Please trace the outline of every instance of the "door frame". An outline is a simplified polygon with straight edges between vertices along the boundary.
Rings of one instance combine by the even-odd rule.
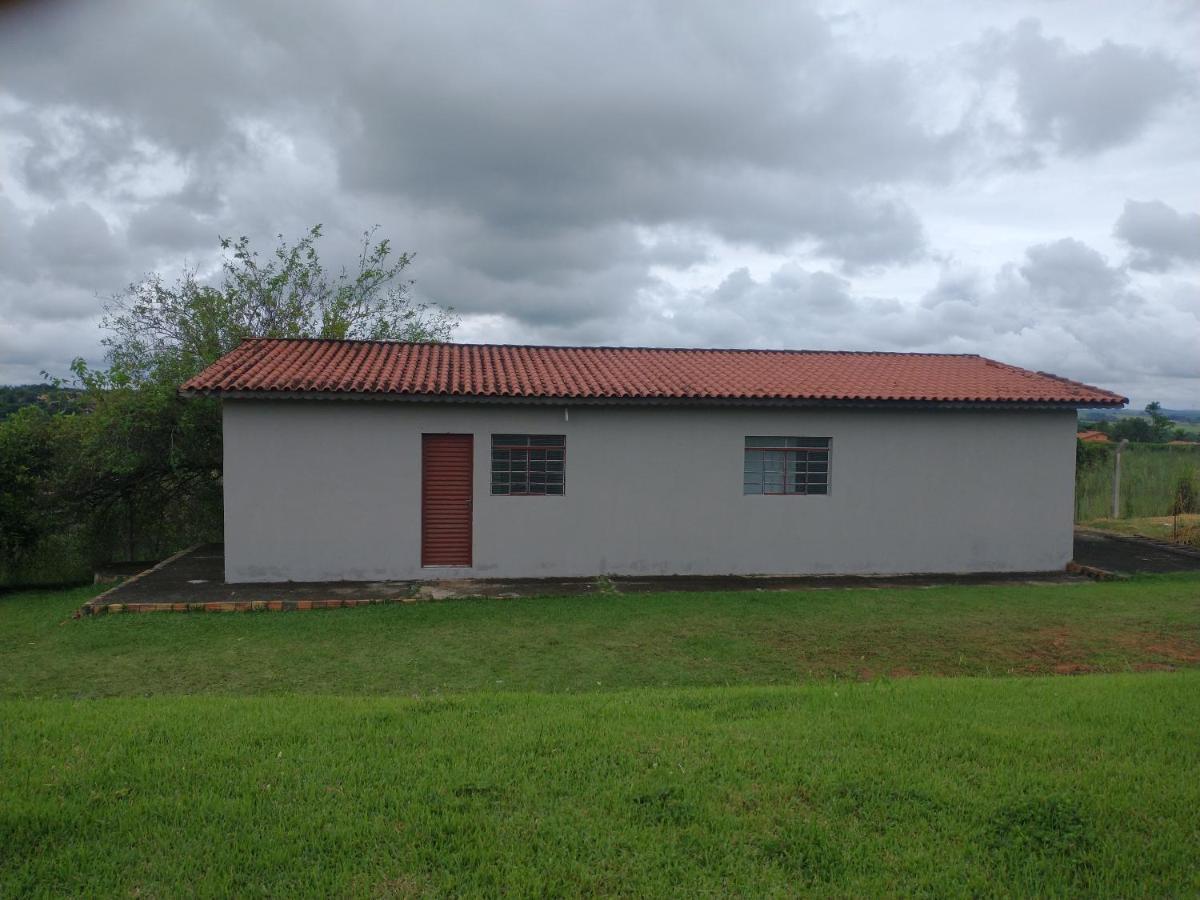
[[[473,568],[474,546],[474,502],[475,464],[474,454],[475,436],[473,432],[423,432],[421,436],[420,517],[420,564],[422,568]],[[467,443],[468,471],[467,488],[469,493],[466,502],[468,507],[467,526],[467,561],[463,563],[426,563],[426,504],[425,499],[426,483],[426,442],[428,438],[448,438],[461,438]]]

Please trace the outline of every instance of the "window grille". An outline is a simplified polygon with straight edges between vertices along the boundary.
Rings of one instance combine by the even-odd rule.
[[[491,457],[491,493],[495,495],[525,496],[560,495],[565,494],[565,435],[493,434],[492,438]]]
[[[830,460],[830,437],[747,436],[745,440],[743,494],[748,495],[791,495],[827,494],[829,490]]]

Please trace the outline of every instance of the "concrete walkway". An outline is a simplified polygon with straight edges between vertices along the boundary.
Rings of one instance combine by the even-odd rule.
[[[214,544],[190,548],[93,599],[80,610],[81,615],[104,612],[165,611],[225,611],[311,609],[477,597],[510,598],[540,596],[570,596],[603,593],[653,593],[675,591],[741,591],[921,587],[949,584],[990,584],[1076,582],[1088,580],[1065,572],[962,575],[856,576],[781,577],[769,576],[614,576],[610,578],[491,579],[458,579],[415,581],[226,584],[223,580],[223,546]]]
[[[1200,552],[1138,537],[1116,535],[1089,529],[1077,529],[1075,533],[1074,558],[1077,563],[1123,574],[1200,571]]]

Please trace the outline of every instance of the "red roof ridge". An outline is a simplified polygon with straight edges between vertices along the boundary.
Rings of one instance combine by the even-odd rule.
[[[958,353],[923,351],[889,351],[800,348],[703,347],[691,346],[544,344],[446,341],[429,340],[423,341],[377,338],[333,338],[323,337],[311,338],[255,336],[242,339],[238,347],[251,343],[268,342],[361,344],[375,344],[411,346],[443,346],[509,349],[601,351],[647,351],[681,353],[807,354],[816,355],[925,357],[938,358],[977,358],[1020,371],[1030,371],[991,360],[976,353]]]

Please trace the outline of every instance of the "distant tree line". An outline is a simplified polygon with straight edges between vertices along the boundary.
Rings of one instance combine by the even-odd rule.
[[[79,578],[95,562],[157,558],[194,541],[220,539],[222,516],[221,473],[222,461],[219,401],[206,398],[181,399],[178,386],[248,337],[298,337],[447,340],[458,323],[451,310],[414,301],[403,273],[413,260],[409,254],[394,254],[388,241],[366,232],[355,267],[330,273],[321,264],[317,249],[322,230],[318,225],[293,244],[281,237],[273,252],[262,259],[245,238],[220,241],[225,254],[219,279],[208,284],[190,269],[172,283],[152,273],[107,302],[103,322],[106,366],[92,369],[82,358],[73,362],[70,376],[45,385],[6,388],[0,439],[0,583]]]
[[[42,384],[12,385],[0,385],[0,420],[4,419],[26,406],[41,406],[48,409],[60,408],[73,400],[77,393],[53,384]]]
[[[1115,441],[1126,439],[1133,443],[1164,443],[1171,440],[1197,440],[1197,434],[1180,427],[1163,411],[1160,403],[1156,401],[1148,404],[1144,409],[1145,416],[1125,416],[1114,419],[1103,419],[1092,421],[1082,421],[1079,427],[1102,432]]]
[[[1142,416],[1145,412],[1132,412],[1125,410],[1095,409],[1081,412],[1081,417],[1091,422],[1100,421],[1114,421],[1131,416]],[[1178,424],[1195,424],[1200,425],[1200,409],[1177,409],[1162,407],[1159,411]]]
[[[1136,505],[1146,515],[1192,514],[1200,511],[1200,447],[1196,434],[1178,427],[1156,401],[1145,406],[1144,415],[1129,415],[1115,419],[1080,422],[1080,429],[1099,431],[1109,436],[1109,443],[1078,440],[1076,444],[1077,513],[1085,506],[1093,517],[1101,514],[1097,505],[1097,478],[1101,478],[1106,486],[1111,478],[1112,460],[1116,446],[1123,439],[1138,449],[1128,454],[1122,485],[1125,511]],[[1171,440],[1188,441],[1193,446],[1183,448],[1184,454],[1174,453],[1177,448],[1165,446]],[[1101,500],[1104,510],[1109,509],[1106,494]]]

